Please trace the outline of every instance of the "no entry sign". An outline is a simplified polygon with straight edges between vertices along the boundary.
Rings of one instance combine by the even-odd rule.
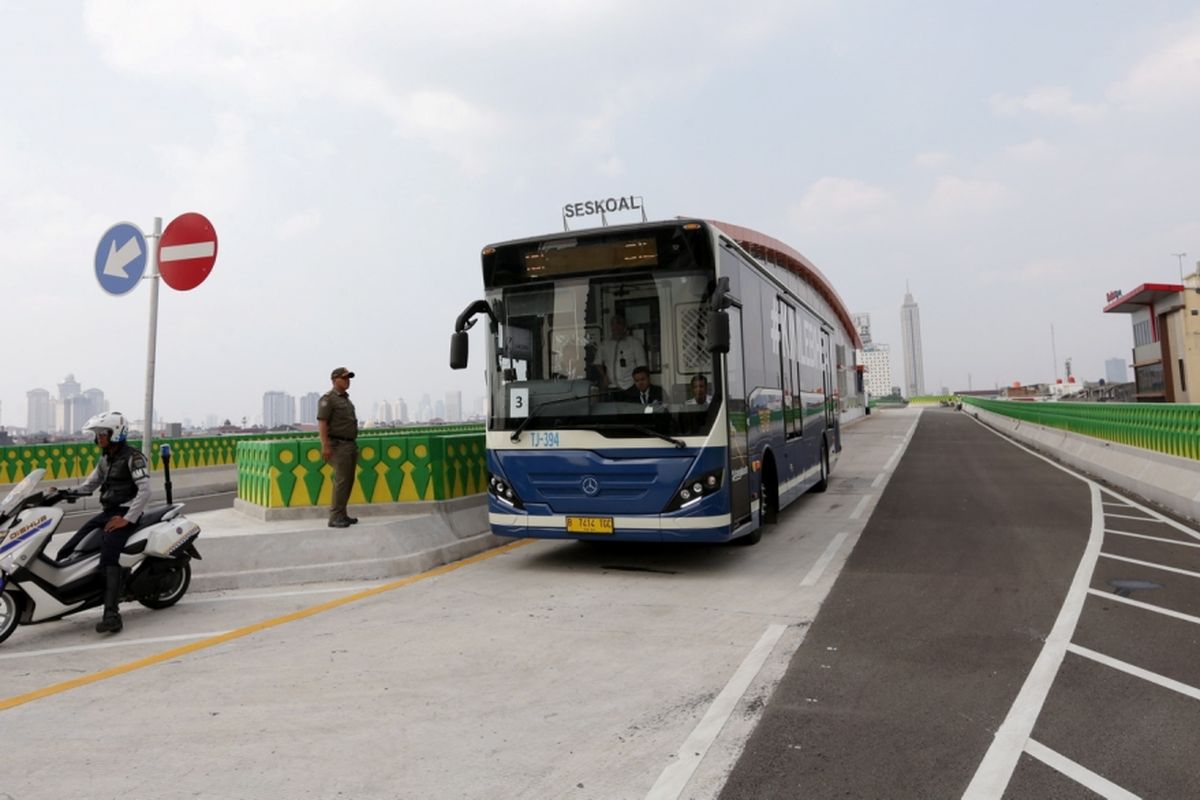
[[[202,214],[190,212],[181,215],[170,222],[162,234],[159,247],[159,269],[163,280],[171,288],[182,291],[193,289],[205,280],[214,265],[218,247],[217,237],[214,227]]]

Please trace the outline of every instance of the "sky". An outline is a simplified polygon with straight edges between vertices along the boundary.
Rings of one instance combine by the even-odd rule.
[[[920,308],[928,390],[1053,381],[1069,356],[1078,380],[1102,378],[1106,358],[1130,358],[1130,318],[1102,312],[1107,291],[1177,280],[1199,261],[1200,10],[1189,2],[867,2],[819,0],[512,2],[271,1],[6,3],[0,35],[0,275],[5,321],[0,423],[24,426],[26,391],[54,387],[68,374],[105,392],[112,407],[141,419],[146,386],[150,296],[148,281],[121,297],[102,291],[92,266],[100,237],[116,222],[131,221],[146,231],[187,211],[204,214],[218,231],[219,251],[211,276],[191,292],[160,288],[155,365],[155,415],[169,421],[261,417],[263,391],[325,392],[333,366],[347,365],[358,373],[350,392],[363,416],[377,401],[462,390],[467,410],[484,391],[481,325],[472,334],[472,365],[459,373],[448,369],[449,335],[458,312],[482,295],[479,250],[488,243],[561,230],[562,205],[595,197],[641,195],[649,217],[700,216],[749,227],[788,243],[818,265],[853,313],[871,313],[874,339],[892,345],[894,383],[901,384],[900,311],[907,285]]]

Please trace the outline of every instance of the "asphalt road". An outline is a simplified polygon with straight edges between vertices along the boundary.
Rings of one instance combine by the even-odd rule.
[[[926,798],[963,796],[1029,798],[1132,796],[1183,798],[1200,796],[1196,755],[1200,748],[1200,674],[1197,536],[1106,493],[1001,439],[963,414],[934,411],[924,413],[912,441],[816,621],[798,650],[721,794],[721,798]],[[984,758],[1004,743],[995,733],[1013,718],[1037,718],[1031,734],[1017,736],[1011,775],[981,791]],[[1081,606],[1078,627],[1062,629],[1070,642],[1057,670],[1051,652],[1058,619],[1073,602]],[[1112,593],[1120,585],[1146,586],[1148,581],[1161,587],[1132,590],[1155,609],[1131,605]],[[1051,665],[1041,697],[1030,674],[1035,664]],[[1161,614],[1162,608],[1193,616],[1189,619]],[[1160,541],[1114,532],[1128,529]],[[1090,539],[1100,553],[1086,558]],[[1070,593],[1077,570],[1083,579]]]

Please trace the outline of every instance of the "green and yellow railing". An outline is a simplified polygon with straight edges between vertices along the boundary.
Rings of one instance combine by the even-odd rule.
[[[1200,460],[1200,404],[1122,403],[1030,402],[962,397],[964,404],[1023,421],[1064,430],[1108,441],[1191,459]]]
[[[100,452],[91,441],[70,442],[0,446],[0,485],[18,482],[35,469],[46,468],[46,481],[86,477],[94,468]],[[281,432],[277,433],[245,434],[154,440],[155,447],[151,454],[152,470],[162,469],[159,444],[171,445],[173,470],[237,464],[237,449],[240,443],[251,441],[289,441],[315,438],[313,432]],[[361,434],[364,440],[384,436],[431,434],[439,435],[482,432],[482,425],[477,423],[392,429],[365,429]],[[141,450],[141,440],[130,440],[130,446]]]
[[[473,426],[474,430],[466,432],[447,432],[442,427],[429,432],[410,432],[358,437],[359,455],[355,482],[350,498],[350,504],[388,503],[445,500],[485,492],[487,479],[484,433],[481,426]],[[269,508],[329,505],[332,493],[333,469],[323,461],[319,438],[287,441],[242,441],[237,449],[239,499]]]

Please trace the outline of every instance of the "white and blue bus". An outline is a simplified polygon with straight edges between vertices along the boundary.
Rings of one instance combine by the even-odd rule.
[[[511,537],[647,541],[756,542],[781,509],[807,491],[824,491],[841,449],[838,364],[835,360],[835,328],[844,341],[846,330],[805,300],[778,267],[758,260],[715,224],[695,218],[560,233],[487,246],[482,252],[485,298],[471,304],[458,318],[451,345],[451,367],[467,366],[467,332],[479,316],[487,320],[489,519],[493,533]],[[626,350],[647,363],[604,369],[606,337],[623,329],[636,342]],[[655,399],[650,403],[621,383],[634,366],[647,370]]]

